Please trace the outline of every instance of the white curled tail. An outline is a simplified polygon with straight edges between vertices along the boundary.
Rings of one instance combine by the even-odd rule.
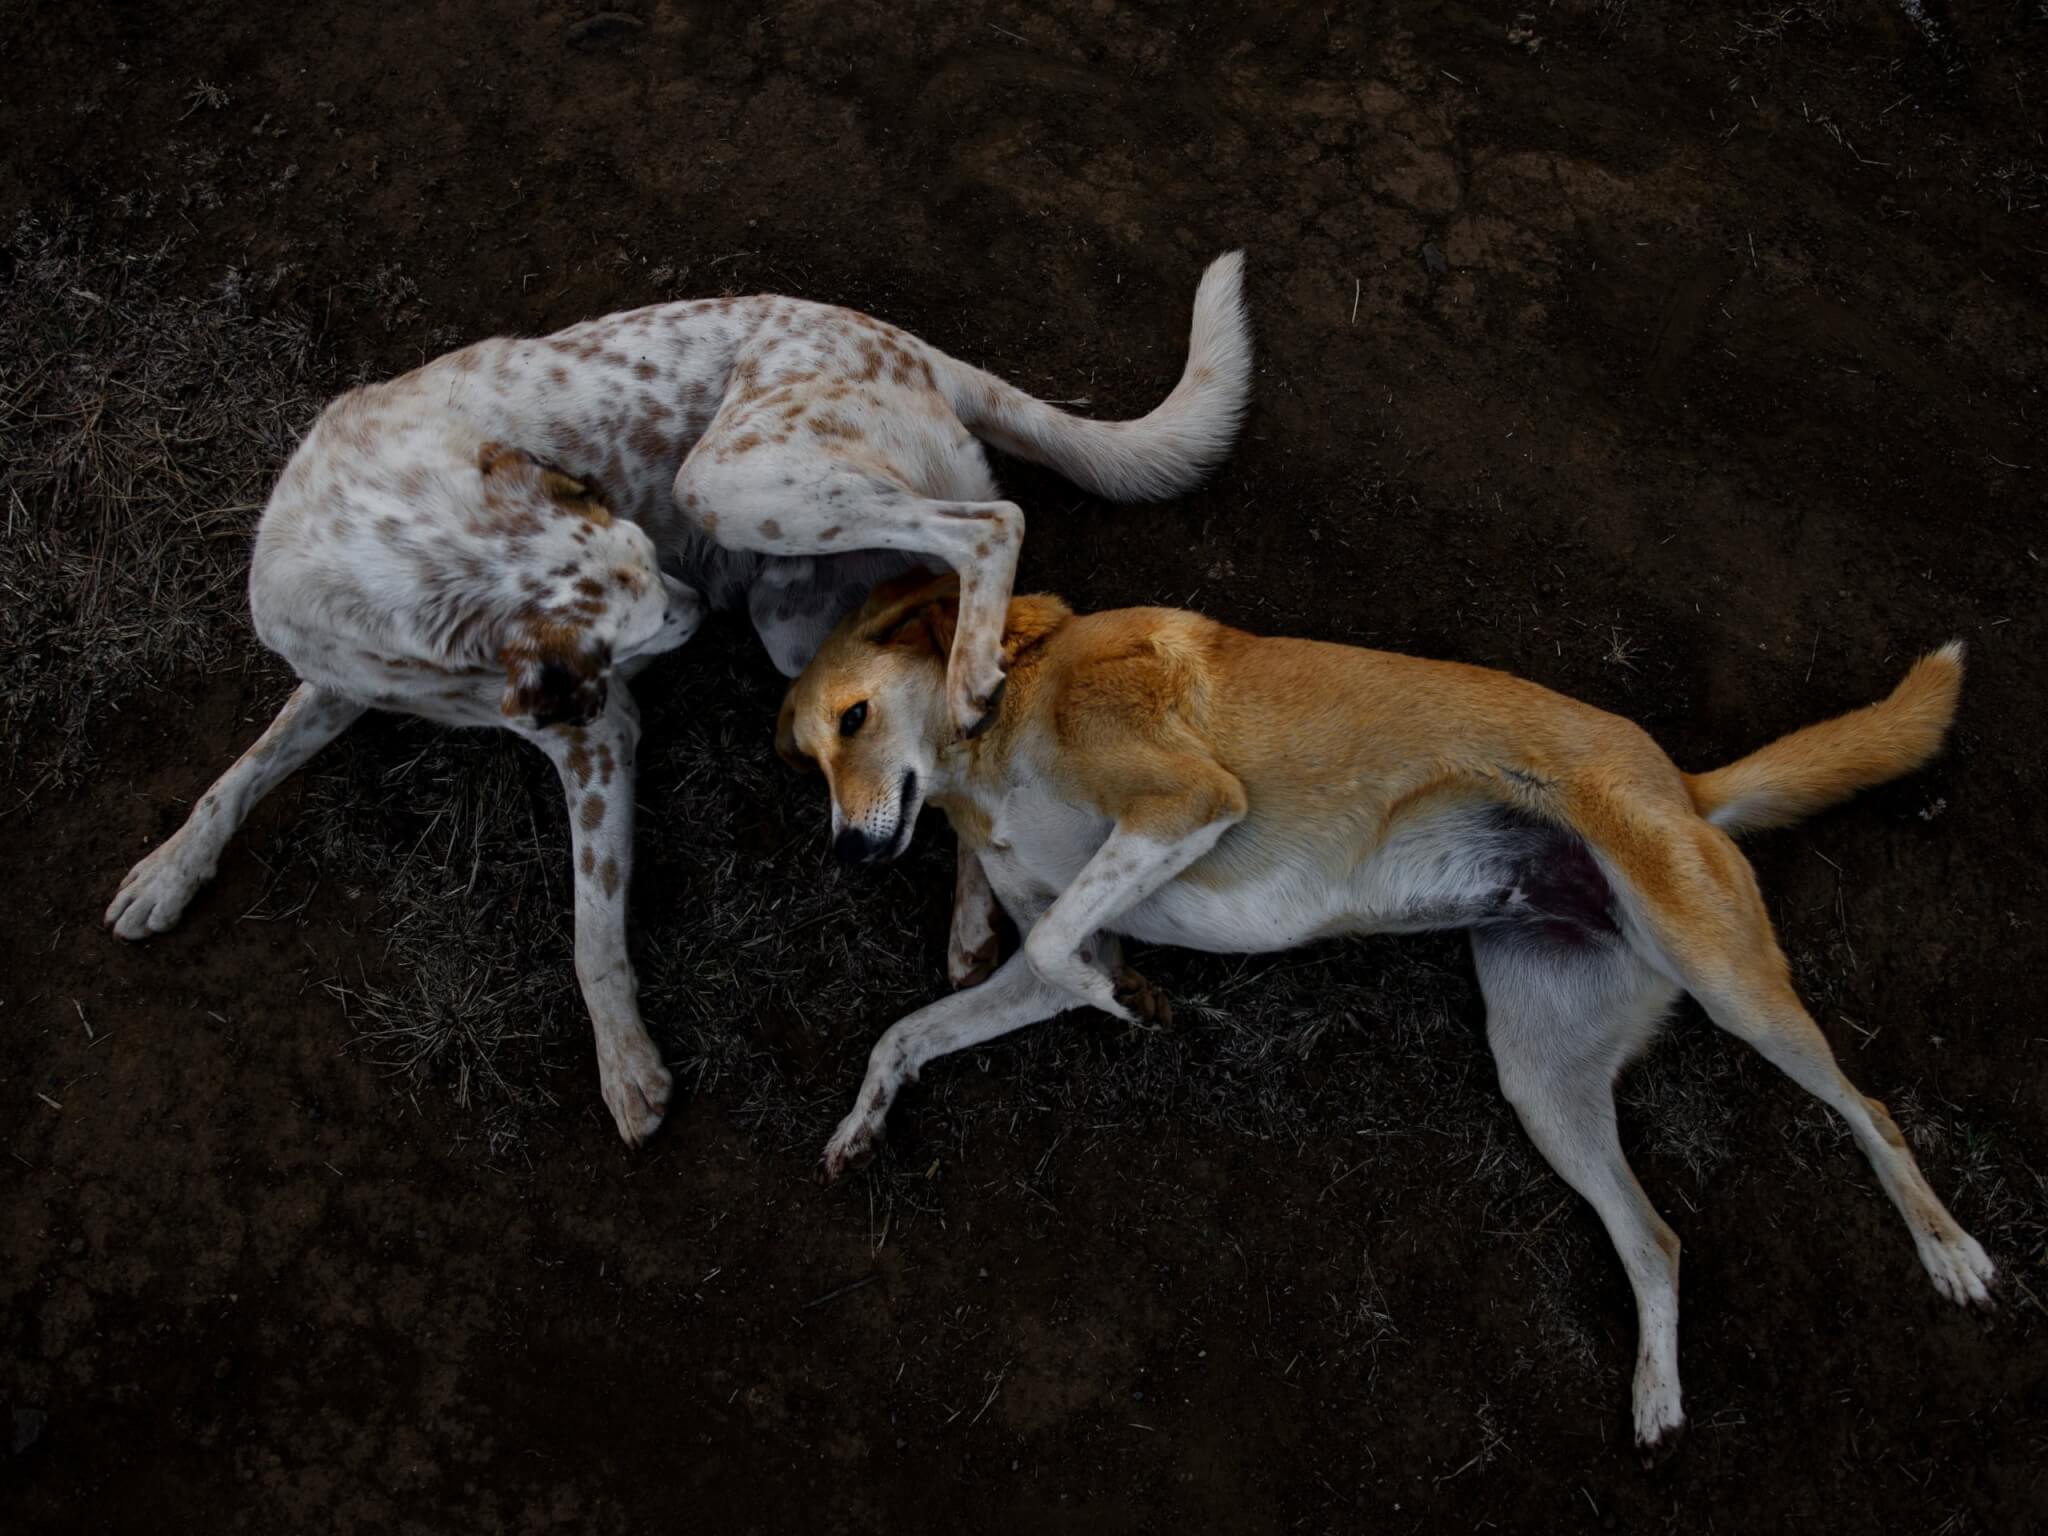
[[[1180,494],[1196,485],[1230,453],[1247,404],[1253,348],[1242,290],[1243,252],[1235,250],[1216,259],[1206,270],[1195,297],[1187,361],[1178,385],[1156,409],[1137,420],[1104,422],[1072,416],[979,369],[942,355],[934,359],[939,386],[958,418],[979,437],[1011,454],[1052,467],[1077,485],[1106,498],[1121,501],[1156,500]]]

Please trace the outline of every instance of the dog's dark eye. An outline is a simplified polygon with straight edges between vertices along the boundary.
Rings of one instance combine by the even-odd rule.
[[[864,699],[845,710],[840,719],[839,726],[842,737],[851,737],[862,727],[868,715],[868,703]]]

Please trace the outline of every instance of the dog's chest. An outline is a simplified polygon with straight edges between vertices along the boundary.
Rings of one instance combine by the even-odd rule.
[[[976,809],[987,818],[985,837],[978,849],[981,863],[999,900],[1015,921],[1027,922],[1066,889],[1106,839],[1113,825],[1110,819],[1085,808],[1075,806],[1035,784],[1023,784],[980,799]]]

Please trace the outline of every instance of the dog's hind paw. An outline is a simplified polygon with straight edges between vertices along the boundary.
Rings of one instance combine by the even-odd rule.
[[[1989,1312],[1997,1309],[1992,1291],[1997,1275],[1996,1266],[1975,1239],[1958,1229],[1947,1241],[1929,1237],[1918,1242],[1919,1255],[1937,1290],[1944,1298],[1959,1306],[1973,1307]]]
[[[1638,1391],[1634,1405],[1634,1427],[1636,1448],[1645,1468],[1655,1467],[1670,1458],[1684,1437],[1686,1422],[1679,1393],[1675,1387],[1661,1390]]]

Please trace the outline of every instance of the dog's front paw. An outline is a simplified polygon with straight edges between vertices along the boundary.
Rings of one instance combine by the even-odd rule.
[[[610,1043],[600,1042],[600,1077],[603,1096],[623,1140],[632,1147],[644,1144],[661,1125],[669,1105],[672,1079],[652,1041],[641,1031],[637,1037]]]
[[[857,1110],[843,1120],[823,1152],[818,1169],[818,1182],[828,1186],[870,1162],[880,1137],[883,1123],[882,1117]]]
[[[104,923],[123,939],[136,940],[173,928],[196,893],[214,872],[185,857],[181,841],[174,837],[141,860],[130,870],[104,916]]]

